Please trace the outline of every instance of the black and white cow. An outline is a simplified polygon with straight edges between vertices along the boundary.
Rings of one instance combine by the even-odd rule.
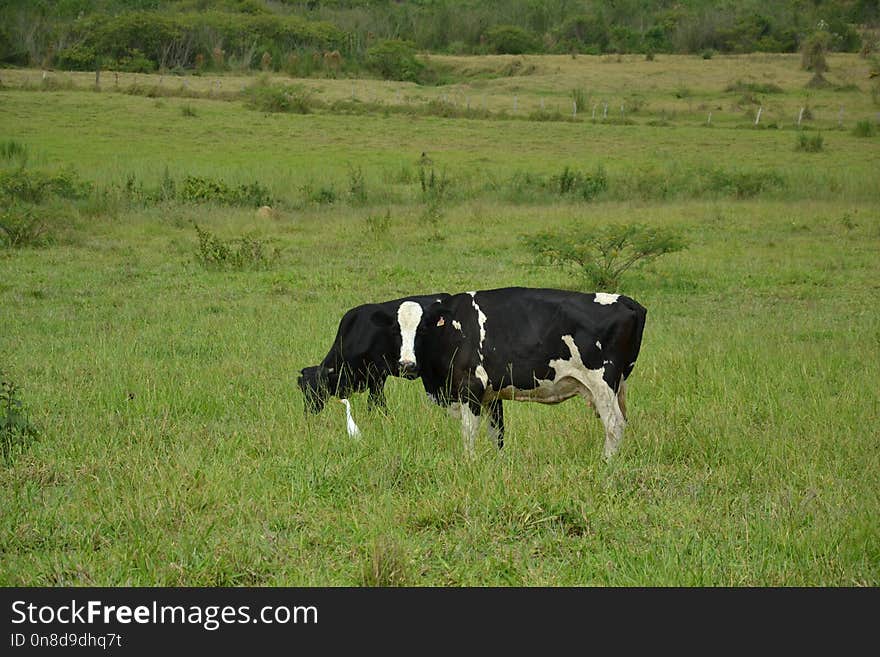
[[[441,293],[432,295],[407,297],[381,303],[362,305],[348,310],[340,321],[336,337],[327,355],[319,365],[307,367],[301,370],[298,384],[304,395],[307,410],[319,414],[331,394],[344,399],[354,392],[369,391],[368,406],[385,406],[384,385],[388,375],[415,378],[417,369],[414,351],[414,335],[425,308],[433,304],[447,300],[450,295]]]
[[[588,294],[551,289],[535,289],[514,287],[458,294],[430,306],[423,315],[416,334],[415,351],[424,388],[436,403],[450,408],[454,415],[460,413],[462,436],[467,451],[472,454],[481,411],[489,415],[489,434],[501,448],[503,444],[503,399],[554,404],[579,395],[593,405],[605,427],[604,455],[608,459],[618,450],[626,423],[625,406],[625,381],[633,369],[639,353],[647,310],[628,296],[605,293]]]

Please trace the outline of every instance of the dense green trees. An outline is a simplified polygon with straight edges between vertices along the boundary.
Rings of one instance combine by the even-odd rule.
[[[420,76],[409,52],[406,61],[389,63],[387,55],[378,56],[389,42],[411,41],[414,50],[459,53],[549,53],[746,52],[795,52],[817,29],[829,33],[831,50],[856,51],[861,45],[859,26],[876,26],[880,18],[880,0],[781,0],[772,4],[763,1],[655,0],[316,0],[177,0],[6,0],[0,4],[0,62],[17,65],[54,65],[62,68],[92,69],[98,66],[134,70],[189,68],[251,68],[270,62],[274,69],[322,71],[323,53],[338,50],[347,71],[365,64],[385,75],[415,79]],[[403,63],[406,71],[387,72]]]

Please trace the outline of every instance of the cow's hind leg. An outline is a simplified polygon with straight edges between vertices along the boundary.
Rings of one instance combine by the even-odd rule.
[[[624,420],[628,420],[626,405],[626,383],[625,379],[621,377],[617,395],[618,403],[619,406],[624,419]]]
[[[618,398],[611,387],[606,384],[603,380],[589,387],[593,404],[601,419],[605,430],[604,458],[608,460],[618,451],[624,432],[626,421],[618,402]]]
[[[489,405],[489,418],[488,433],[490,440],[497,444],[499,450],[503,448],[504,442],[504,425],[502,400],[499,399]]]

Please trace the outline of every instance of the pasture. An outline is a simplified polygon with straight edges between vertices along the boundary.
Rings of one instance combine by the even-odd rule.
[[[39,434],[0,463],[0,585],[878,585],[880,581],[880,183],[880,137],[854,134],[857,121],[877,122],[866,65],[854,55],[831,55],[830,89],[809,90],[795,55],[743,57],[527,57],[511,71],[508,57],[443,58],[458,82],[433,88],[365,80],[297,81],[323,102],[306,115],[249,110],[236,95],[211,97],[212,81],[194,79],[165,93],[123,93],[103,74],[104,89],[93,90],[94,76],[0,70],[0,142],[23,145],[26,171],[63,172],[90,187],[76,198],[50,196],[28,207],[47,227],[45,244],[0,249],[0,370],[15,383]],[[679,230],[688,247],[625,275],[620,289],[649,309],[643,344],[628,390],[629,421],[620,453],[608,464],[601,459],[602,423],[577,399],[555,406],[506,403],[506,448],[496,451],[481,428],[475,460],[465,460],[457,421],[427,401],[420,382],[388,380],[388,414],[367,411],[365,395],[351,399],[362,439],[346,436],[343,407],[333,402],[319,416],[306,418],[295,377],[326,354],[345,309],[409,294],[521,285],[576,288],[582,283],[570,270],[536,266],[520,237],[548,229],[633,222]],[[242,269],[204,266],[195,224],[221,239],[246,237],[278,255]],[[542,120],[527,113],[569,103],[574,89],[584,89],[589,103],[640,105],[621,120]],[[275,210],[263,217],[252,204],[179,196],[187,175],[236,187],[256,184]],[[488,114],[475,118],[392,111],[388,107],[442,96],[477,107],[485,95]],[[557,178],[566,167],[589,174],[602,167],[608,186],[590,200],[558,191]],[[426,201],[424,172],[432,171],[444,190],[433,205]],[[822,133],[820,152],[796,150],[798,135]],[[224,91],[252,84],[253,79],[222,78]],[[355,89],[363,105],[332,105]],[[796,131],[799,108],[807,105],[812,116]],[[22,163],[11,157],[1,163],[4,176]],[[158,84],[139,75],[141,90]],[[507,110],[515,94],[521,115]],[[755,108],[767,112],[755,128]]]

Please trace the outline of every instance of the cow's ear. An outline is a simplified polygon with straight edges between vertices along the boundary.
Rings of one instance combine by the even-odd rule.
[[[432,304],[424,316],[423,321],[427,328],[438,327],[444,326],[451,321],[452,313],[451,309],[439,302]]]
[[[394,323],[394,319],[389,313],[379,310],[374,312],[371,316],[371,321],[376,325],[380,327],[385,328],[390,327]]]

